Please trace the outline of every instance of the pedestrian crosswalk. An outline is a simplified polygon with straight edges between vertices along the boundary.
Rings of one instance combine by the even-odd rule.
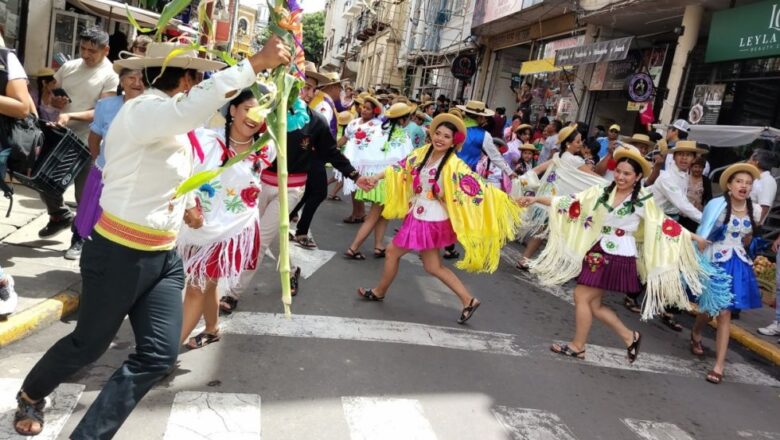
[[[159,438],[166,440],[188,440],[196,438],[210,440],[259,440],[263,438],[261,396],[256,394],[182,391],[175,393],[167,422],[160,430]],[[342,396],[341,403],[342,420],[322,421],[330,426],[346,425],[345,434],[331,438],[355,440],[442,440],[452,438],[452,427],[447,421],[432,417],[440,403],[435,399],[424,400],[399,396]],[[484,434],[478,440],[578,440],[592,438],[593,433],[589,432],[578,436],[560,415],[546,410],[496,405],[489,409],[494,418],[473,418],[488,426],[475,427]],[[697,440],[691,433],[673,423],[649,420],[615,418],[611,420],[600,419],[600,423],[616,423],[620,431],[619,438],[627,440]],[[36,439],[55,440],[64,434],[63,429],[79,400],[84,387],[77,384],[62,384],[49,399],[44,430]],[[14,393],[22,383],[17,379],[0,379],[0,440],[23,439],[13,431]],[[779,440],[780,433],[740,430],[723,437],[756,440]],[[319,424],[310,413],[300,423],[301,434],[294,438],[328,440],[323,437],[313,437],[307,426]],[[472,415],[484,409],[478,406],[462,409]],[[426,405],[433,405],[433,412],[426,411]],[[468,400],[460,406],[470,406]],[[120,433],[130,428],[126,425]]]

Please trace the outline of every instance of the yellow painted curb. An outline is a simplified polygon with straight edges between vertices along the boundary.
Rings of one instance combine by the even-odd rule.
[[[732,322],[730,329],[730,337],[752,351],[776,365],[780,365],[780,345],[766,341],[737,325]]]
[[[61,318],[68,315],[77,309],[79,304],[79,295],[74,292],[66,290],[36,305],[11,316],[5,321],[0,322],[0,348],[25,337],[40,328],[44,327]]]

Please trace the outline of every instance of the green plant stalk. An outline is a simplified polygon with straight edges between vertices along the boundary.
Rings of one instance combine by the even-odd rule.
[[[273,128],[276,133],[276,142],[277,153],[276,157],[278,185],[279,219],[279,260],[278,260],[283,303],[285,315],[288,319],[291,315],[291,307],[292,301],[290,279],[290,265],[288,233],[289,229],[288,182],[287,151],[287,123],[288,101],[287,96],[291,88],[286,85],[286,70],[277,76],[277,90],[282,92],[276,110],[276,123]]]

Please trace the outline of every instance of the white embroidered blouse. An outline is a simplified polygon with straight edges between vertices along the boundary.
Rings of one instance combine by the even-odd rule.
[[[641,221],[645,213],[643,206],[634,206],[634,213],[631,212],[631,195],[623,203],[607,214],[601,233],[600,244],[603,250],[607,253],[613,255],[633,257],[637,257],[637,249],[634,234],[638,229]]]
[[[442,176],[440,174],[438,182],[434,180],[435,175],[441,159],[434,163],[426,165],[414,176],[413,183],[413,190],[414,194],[410,201],[409,213],[419,220],[433,222],[448,220],[449,217],[443,203],[438,196],[442,193],[440,184]],[[412,172],[416,173],[416,167]]]

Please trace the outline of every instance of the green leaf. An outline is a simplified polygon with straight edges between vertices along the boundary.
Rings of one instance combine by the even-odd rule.
[[[226,168],[223,167],[199,172],[193,175],[177,187],[174,198],[178,198],[192,191],[199,189],[204,184],[209,182],[219,176]]]
[[[201,1],[198,6],[198,20],[199,26],[203,26],[205,29],[205,33],[208,37],[210,41],[213,40],[213,34],[214,30],[212,22],[209,17],[207,13],[206,7],[209,2]]]
[[[185,8],[189,6],[192,0],[173,0],[165,5],[158,21],[157,28],[158,34],[162,34],[170,21],[176,16],[182,12]]]
[[[127,4],[125,6],[128,19],[128,20],[132,26],[138,30],[138,32],[143,33],[148,33],[154,30],[153,28],[146,28],[141,26],[134,17],[131,12]]]

